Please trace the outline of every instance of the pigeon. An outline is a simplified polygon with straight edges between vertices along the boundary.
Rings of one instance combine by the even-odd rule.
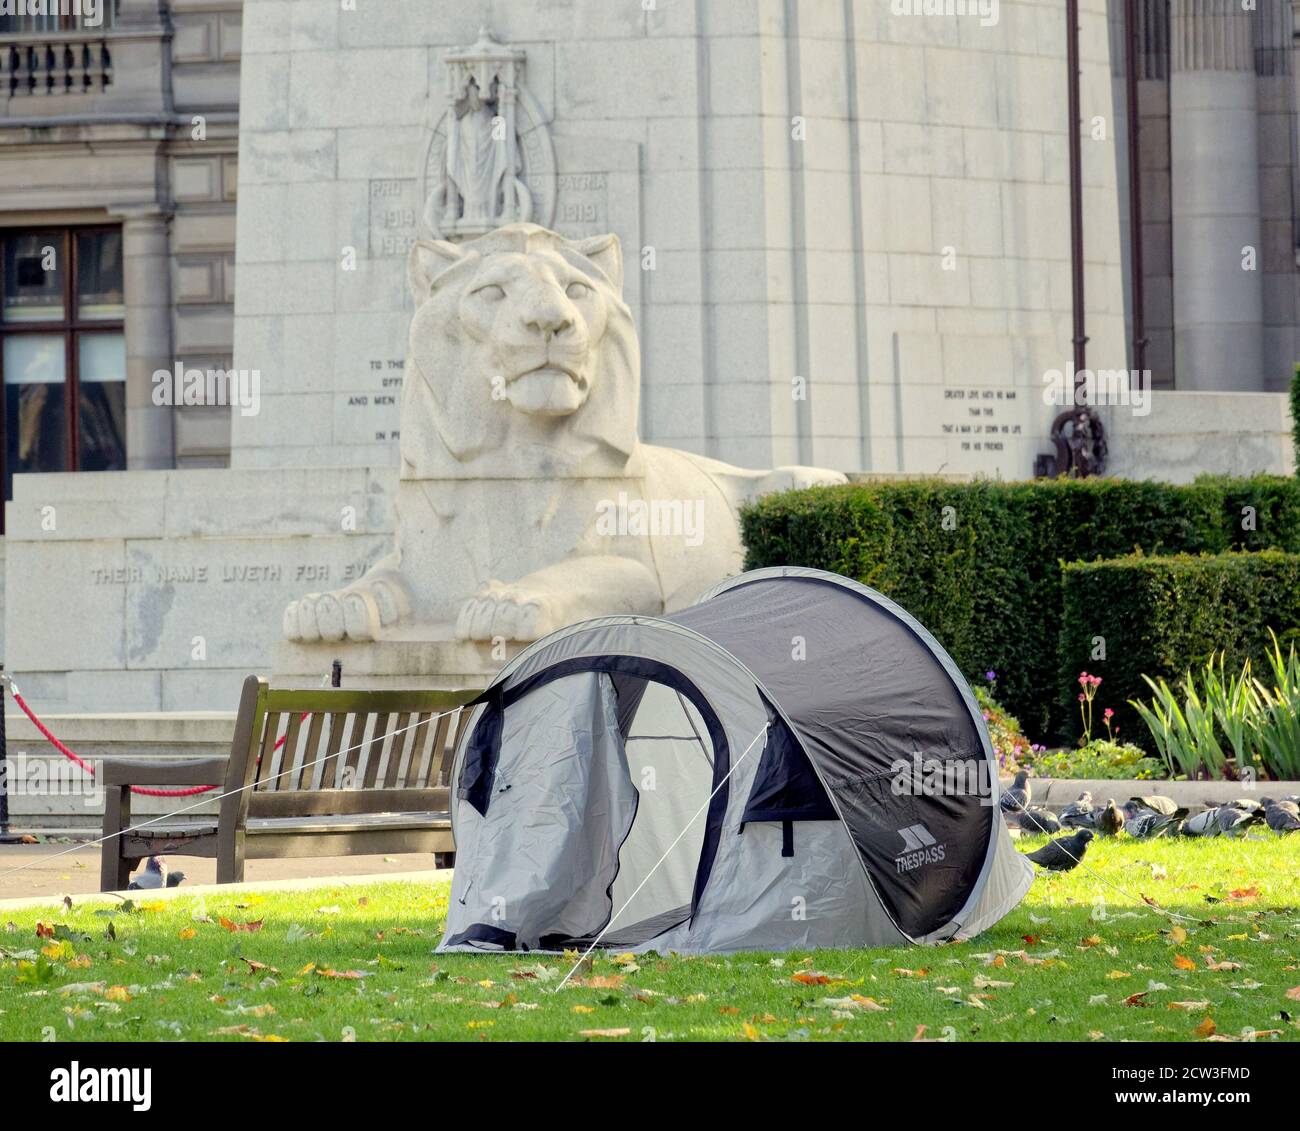
[[[1095,836],[1094,831],[1084,828],[1070,836],[1054,840],[1036,851],[1027,855],[1029,859],[1039,866],[1052,871],[1068,871],[1074,868],[1081,860],[1088,844]]]
[[[1171,798],[1161,795],[1132,796],[1123,807],[1126,817],[1134,816],[1142,810],[1152,811],[1165,816],[1173,815],[1179,808],[1176,802]]]
[[[1230,804],[1209,808],[1183,821],[1180,831],[1185,835],[1196,837],[1213,837],[1221,835],[1242,835],[1248,828],[1264,819],[1263,809],[1257,806],[1252,811]]]
[[[1074,828],[1093,827],[1093,801],[1091,792],[1085,791],[1078,796],[1077,800],[1064,807],[1060,814],[1060,821],[1063,826]]]
[[[1029,807],[1033,790],[1028,783],[1028,771],[1021,770],[1017,773],[1012,786],[1002,793],[1000,799],[1001,810],[1005,813],[1017,813]]]
[[[173,885],[168,884],[167,871],[165,861],[161,856],[150,856],[147,860],[144,867],[128,885],[128,890],[151,890]]]
[[[1107,805],[1101,810],[1095,812],[1094,817],[1095,829],[1105,835],[1117,835],[1124,825],[1125,818],[1113,799],[1108,799]]]
[[[1061,831],[1061,823],[1051,812],[1043,808],[1033,807],[1020,812],[1018,819],[1019,826],[1024,832],[1035,833],[1055,834]]]
[[[1133,815],[1126,818],[1123,830],[1130,836],[1136,839],[1151,839],[1164,835],[1188,816],[1189,810],[1185,808],[1176,808],[1172,813],[1166,814],[1150,809],[1140,809]]]
[[[184,872],[167,869],[166,887],[170,888],[177,887],[183,882],[186,877]]]
[[[1269,798],[1262,798],[1267,826],[1278,834],[1285,834],[1300,830],[1300,806],[1294,801],[1287,799],[1276,801]]]

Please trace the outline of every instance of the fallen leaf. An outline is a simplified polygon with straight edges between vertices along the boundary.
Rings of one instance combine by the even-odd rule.
[[[178,932],[178,937],[182,940],[188,940],[196,937],[197,933],[196,929],[192,927],[187,927]]]
[[[104,995],[106,1000],[116,1002],[129,1002],[131,998],[126,986],[120,985],[113,985],[106,988]]]
[[[218,921],[221,926],[228,931],[235,932],[254,932],[258,931],[262,928],[264,920],[261,919],[240,924],[234,922],[224,917],[219,917]]]
[[[248,959],[241,956],[240,960],[246,964],[249,968],[249,973],[254,973],[265,972],[271,974],[277,975],[281,972],[273,966],[257,961]]]
[[[584,1014],[591,1013],[595,1011],[594,1007],[583,1005],[576,1005],[571,1008],[571,1012],[575,1013]]]
[[[1225,902],[1243,902],[1252,901],[1259,897],[1259,892],[1255,885],[1247,888],[1233,889],[1226,898]]]
[[[1176,969],[1187,970],[1193,970],[1197,969],[1195,962],[1189,958],[1180,954],[1176,954],[1173,960],[1173,965]]]
[[[1129,977],[1132,975],[1128,972],[1116,970],[1112,970],[1106,976],[1108,980],[1117,980]]]
[[[791,980],[797,983],[808,985],[825,985],[830,983],[830,978],[825,974],[805,972],[798,972],[790,976]]]
[[[1284,995],[1287,999],[1295,1001],[1300,1001],[1300,985],[1287,990]]]
[[[1217,1032],[1217,1027],[1213,1019],[1207,1016],[1194,1030],[1195,1034],[1203,1039],[1213,1036]]]
[[[1205,1001],[1183,1001],[1171,1002],[1167,1005],[1169,1009],[1192,1011],[1200,1011],[1208,1008],[1211,1003],[1207,1000]]]
[[[1170,938],[1175,945],[1179,945],[1183,943],[1187,940],[1188,936],[1186,929],[1176,924],[1169,932]]]
[[[1212,956],[1206,955],[1206,964],[1209,969],[1213,971],[1236,971],[1242,969],[1242,964],[1235,962],[1226,960],[1221,962],[1214,960]]]
[[[1134,994],[1125,999],[1123,1003],[1126,1006],[1145,1006],[1150,1004],[1145,1000],[1149,991],[1143,991]]]
[[[356,970],[340,971],[329,968],[316,968],[314,972],[321,977],[333,979],[358,980],[370,976],[370,972]]]
[[[1101,937],[1096,935],[1092,935],[1081,940],[1081,946],[1084,948],[1089,948],[1101,945],[1102,941]]]
[[[575,979],[575,983],[592,988],[605,989],[617,989],[623,986],[626,978],[622,975],[594,975],[586,979]]]
[[[579,1035],[584,1037],[616,1039],[629,1035],[631,1031],[630,1028],[614,1028],[612,1029],[594,1029],[580,1030]]]

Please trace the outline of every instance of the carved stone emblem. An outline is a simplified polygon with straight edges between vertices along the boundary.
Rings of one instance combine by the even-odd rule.
[[[452,49],[446,56],[446,107],[430,139],[423,170],[424,226],[432,237],[453,240],[477,238],[505,224],[528,221],[549,227],[555,211],[556,169],[553,144],[543,112],[524,84],[526,52],[498,43],[486,29],[481,29],[478,40],[469,47]]]

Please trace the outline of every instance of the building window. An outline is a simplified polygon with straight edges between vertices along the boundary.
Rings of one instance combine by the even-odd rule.
[[[117,228],[85,228],[7,231],[0,240],[0,278],[4,279],[0,308],[0,378],[3,384],[3,468],[5,500],[12,498],[12,478],[15,473],[73,470],[118,470],[126,467],[125,414],[126,367],[121,229]]]

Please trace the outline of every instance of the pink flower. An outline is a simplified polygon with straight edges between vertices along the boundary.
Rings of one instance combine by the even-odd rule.
[[[1085,702],[1086,696],[1081,692],[1078,696],[1078,700],[1081,702]]]
[[[1110,708],[1106,708],[1104,712],[1104,719],[1111,719],[1114,715],[1114,711]]]

